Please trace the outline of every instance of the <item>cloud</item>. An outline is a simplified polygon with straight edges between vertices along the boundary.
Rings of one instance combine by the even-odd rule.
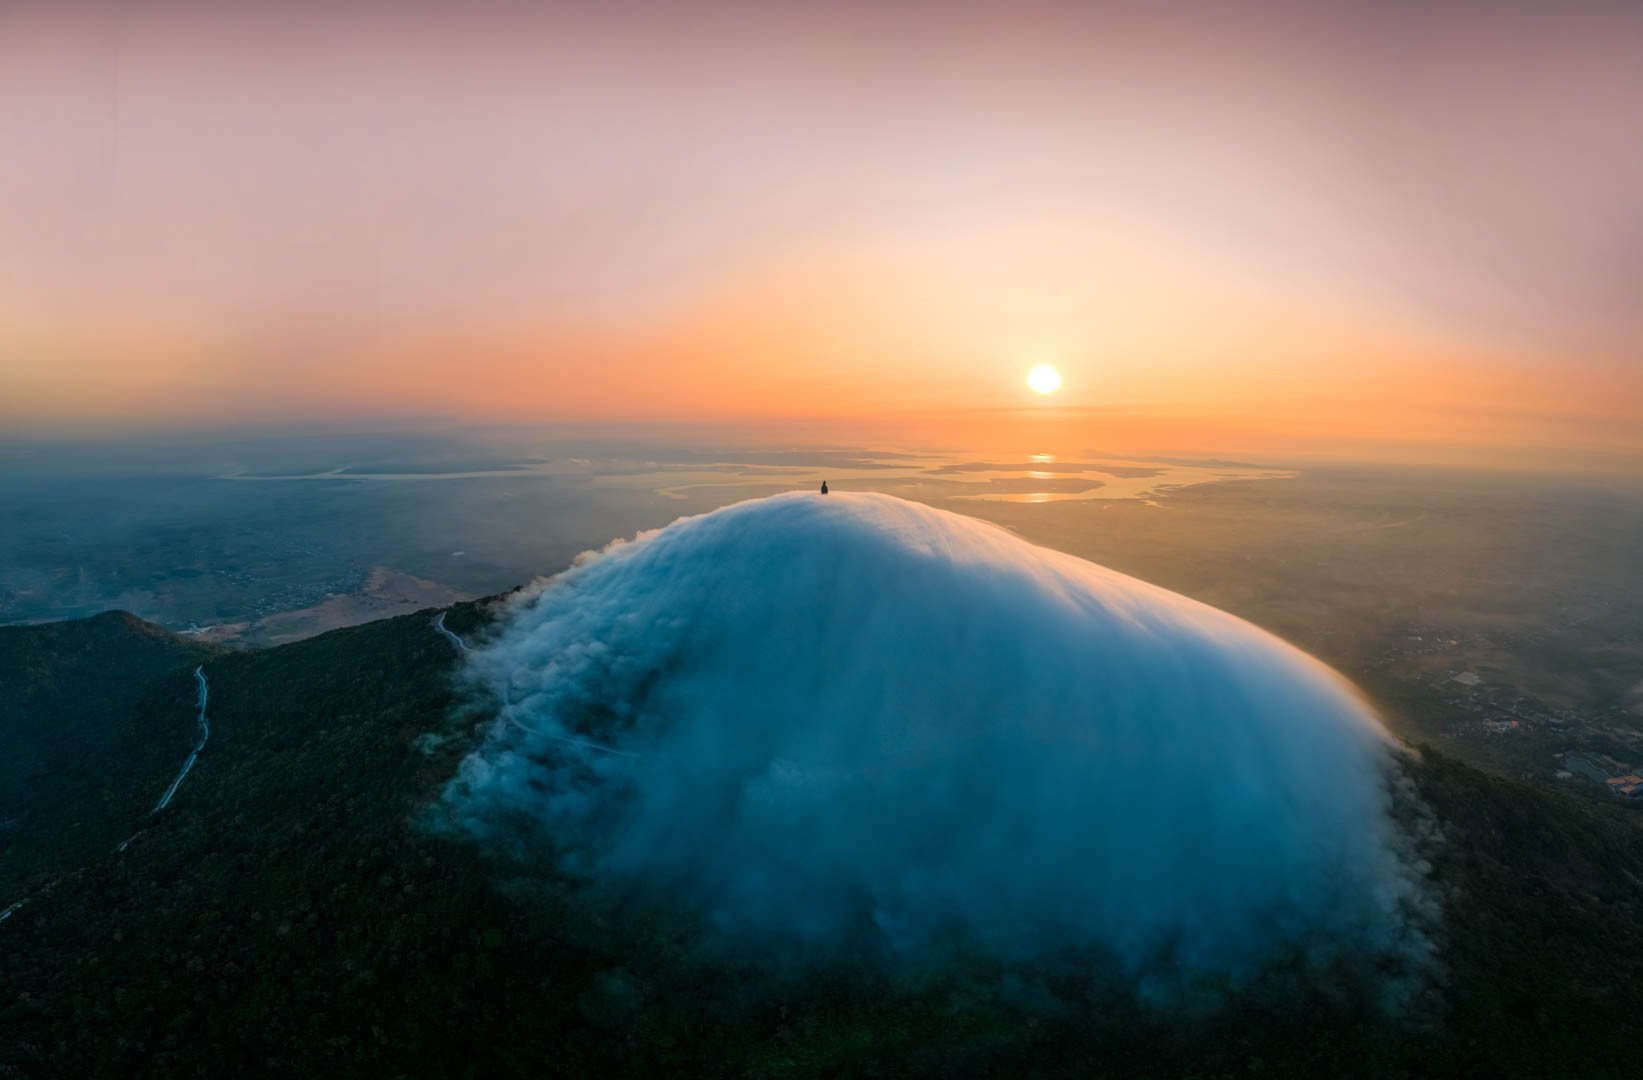
[[[1240,619],[1093,564],[1033,545],[986,523],[880,494],[786,495],[737,504],[609,547],[511,600],[492,639],[470,655],[468,675],[498,720],[446,789],[445,807],[476,838],[535,846],[595,893],[645,897],[699,918],[705,942],[762,956],[816,960],[867,944],[890,963],[923,966],[964,954],[1012,964],[1091,955],[1158,1001],[1198,985],[1242,985],[1280,959],[1324,967],[1346,956],[1378,967],[1418,964],[1424,955],[1422,870],[1392,818],[1398,748],[1352,689],[1323,665]]]

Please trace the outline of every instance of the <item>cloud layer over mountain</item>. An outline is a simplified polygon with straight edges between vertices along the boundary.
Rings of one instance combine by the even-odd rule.
[[[470,656],[469,677],[499,719],[447,789],[446,806],[477,837],[532,842],[593,890],[652,898],[701,918],[714,942],[774,956],[816,959],[865,944],[893,963],[920,965],[963,953],[1017,963],[1075,954],[1097,957],[1157,999],[1198,983],[1241,983],[1281,957],[1321,966],[1343,957],[1407,965],[1423,956],[1421,872],[1390,815],[1396,779],[1393,742],[1348,685],[1310,657],[1228,614],[962,516],[876,494],[788,495],[737,504],[610,547],[512,599],[493,637]]]

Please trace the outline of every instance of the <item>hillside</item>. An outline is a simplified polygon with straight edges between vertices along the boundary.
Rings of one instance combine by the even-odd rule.
[[[0,892],[0,897],[18,893],[115,846],[143,820],[185,755],[194,733],[192,669],[223,652],[117,611],[69,622],[0,628]]]
[[[917,985],[887,985],[865,971],[842,970],[753,992],[742,971],[689,959],[690,927],[578,905],[549,870],[527,858],[489,857],[428,827],[426,809],[473,740],[478,717],[463,713],[451,683],[456,654],[425,611],[258,652],[208,654],[112,616],[28,632],[49,641],[96,640],[96,648],[52,648],[8,636],[7,677],[11,725],[61,694],[77,704],[74,724],[28,727],[40,761],[80,756],[79,784],[116,786],[137,821],[189,747],[192,664],[204,659],[211,686],[212,741],[173,803],[120,852],[92,851],[0,928],[0,1076],[441,1075],[638,1074],[669,1070],[698,1075],[1318,1075],[1601,1075],[1629,1068],[1643,1032],[1643,837],[1624,809],[1504,781],[1429,752],[1412,776],[1445,832],[1434,871],[1447,899],[1437,984],[1399,1020],[1380,1018],[1355,998],[1305,989],[1242,1000],[1194,1019],[1169,1021],[1066,974],[1026,987],[1008,972],[974,972]],[[446,623],[472,635],[485,617],[477,605],[457,605]],[[39,802],[60,789],[31,776],[28,798]],[[163,733],[150,765],[139,744],[143,733]],[[17,811],[47,821],[60,810],[32,804]],[[132,691],[96,673],[127,672]],[[125,735],[100,739],[117,714]]]

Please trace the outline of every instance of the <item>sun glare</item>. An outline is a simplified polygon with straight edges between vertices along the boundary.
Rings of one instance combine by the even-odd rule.
[[[1059,373],[1054,367],[1042,364],[1033,367],[1029,372],[1026,378],[1026,382],[1029,388],[1038,394],[1047,395],[1055,392],[1062,386],[1062,379]]]

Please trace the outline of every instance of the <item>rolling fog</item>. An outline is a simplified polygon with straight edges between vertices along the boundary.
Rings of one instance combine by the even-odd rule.
[[[1233,616],[1065,554],[1033,546],[996,526],[884,495],[801,493],[744,502],[615,544],[511,599],[491,639],[477,643],[466,676],[498,720],[446,790],[446,808],[480,842],[536,846],[595,894],[659,903],[700,919],[705,947],[784,964],[867,950],[893,969],[925,969],[965,955],[1021,965],[1086,955],[1157,1003],[1200,985],[1241,985],[1280,959],[1320,970],[1337,962],[1410,969],[1428,956],[1423,868],[1390,818],[1398,749],[1350,687],[1318,662]]]

